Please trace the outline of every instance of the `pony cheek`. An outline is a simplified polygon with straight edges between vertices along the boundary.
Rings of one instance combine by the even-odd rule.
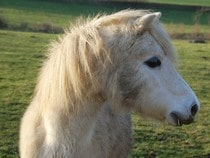
[[[135,111],[137,111],[140,116],[145,117],[151,118],[162,121],[163,120],[165,119],[166,114],[168,110],[166,105],[168,104],[163,100],[167,100],[164,96],[160,89],[156,88],[157,89],[151,90],[153,91],[145,90],[145,93],[139,98],[139,102],[137,104],[136,102]]]

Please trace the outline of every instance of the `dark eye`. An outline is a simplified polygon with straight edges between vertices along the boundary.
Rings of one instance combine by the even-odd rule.
[[[146,61],[145,60],[145,64],[151,68],[159,67],[161,64],[161,62],[159,58],[155,56],[153,57],[152,57]]]

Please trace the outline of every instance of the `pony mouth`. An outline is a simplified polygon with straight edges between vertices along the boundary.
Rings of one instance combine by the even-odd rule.
[[[189,118],[183,118],[183,115],[178,112],[171,112],[170,115],[173,121],[173,124],[177,126],[182,126],[183,124],[186,125],[190,124],[194,122],[194,117],[192,116],[187,117]]]

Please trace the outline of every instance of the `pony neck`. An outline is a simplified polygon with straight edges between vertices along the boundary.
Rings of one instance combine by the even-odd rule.
[[[62,142],[69,142],[75,143],[77,144],[72,144],[72,146],[80,146],[87,145],[90,143],[96,127],[96,123],[101,112],[104,111],[104,108],[108,107],[107,102],[104,101],[102,102],[101,98],[88,100],[76,104],[77,107],[73,108],[72,108],[67,112],[63,109],[58,107],[58,104],[57,106],[58,108],[54,107],[47,110],[45,115],[43,115],[44,119],[44,123],[46,131],[46,139],[49,144],[53,144],[57,143],[58,144]],[[60,142],[53,142],[57,140],[57,136],[59,136],[59,141],[62,141]],[[66,139],[69,139],[69,141],[66,141]],[[70,137],[65,137],[67,136],[72,136]],[[57,110],[53,109],[56,108]]]

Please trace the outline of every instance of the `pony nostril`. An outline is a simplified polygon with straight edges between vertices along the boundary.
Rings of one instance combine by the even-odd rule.
[[[198,109],[198,105],[196,104],[195,104],[191,107],[191,115],[194,116],[195,116],[196,112],[197,114]]]

